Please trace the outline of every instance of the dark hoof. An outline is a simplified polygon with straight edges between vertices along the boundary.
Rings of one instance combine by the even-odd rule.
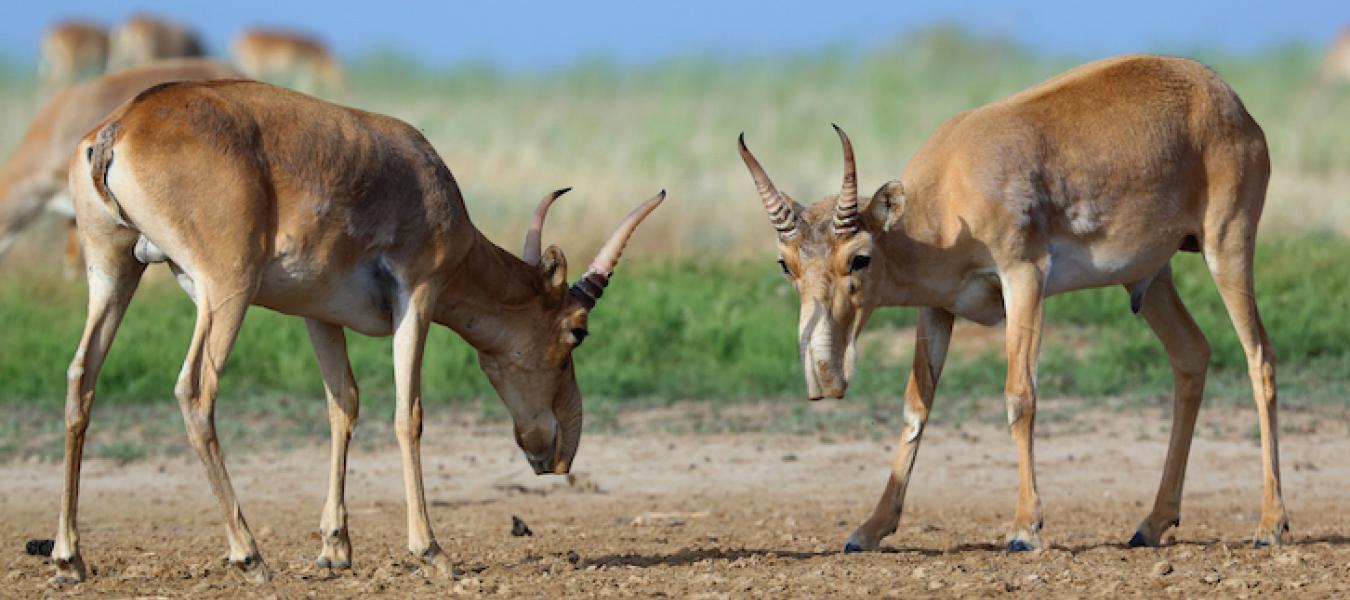
[[[1007,553],[1027,552],[1032,551],[1035,549],[1029,544],[1023,540],[1015,539],[1008,542],[1005,549]]]
[[[845,544],[844,551],[845,554],[860,553],[866,550],[860,545],[851,541]]]
[[[1151,546],[1141,531],[1136,531],[1129,541],[1128,546],[1132,548],[1145,547]]]
[[[1270,540],[1259,538],[1253,539],[1253,547],[1257,549],[1271,547],[1274,545]]]

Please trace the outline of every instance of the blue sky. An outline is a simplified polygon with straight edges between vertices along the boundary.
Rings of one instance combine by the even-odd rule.
[[[74,2],[7,2],[0,24],[0,53],[21,60],[34,60],[41,29],[61,16],[83,16],[111,24],[138,10],[158,12],[192,24],[202,30],[214,52],[223,52],[237,29],[252,24],[272,24],[307,30],[323,36],[345,57],[376,49],[395,49],[437,66],[464,60],[484,61],[514,69],[547,68],[567,64],[582,56],[604,54],[625,62],[640,62],[696,51],[736,56],[817,49],[832,46],[864,47],[884,43],[907,31],[941,23],[955,23],[975,32],[1007,36],[1040,50],[1091,57],[1138,50],[1184,50],[1207,46],[1242,53],[1293,40],[1325,45],[1342,28],[1350,25],[1350,0],[1315,0],[1303,2],[1243,2],[1235,0],[1143,0],[1113,3],[1057,0],[1044,2],[988,0],[933,2],[782,0],[778,2],[736,2],[732,0],[549,2],[502,0],[491,2],[344,2],[333,0],[234,0],[206,2],[188,0],[82,1]]]

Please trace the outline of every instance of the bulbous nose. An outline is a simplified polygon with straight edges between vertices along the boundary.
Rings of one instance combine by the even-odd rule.
[[[838,375],[827,360],[815,360],[807,372],[808,400],[815,401],[825,398],[838,399],[844,398],[848,383],[842,376]]]
[[[561,455],[560,446],[562,438],[559,434],[555,425],[554,429],[548,434],[543,434],[541,430],[535,430],[530,436],[522,435],[520,445],[525,454],[527,461],[531,466],[536,475],[553,474],[567,474],[570,470],[570,461]],[[526,445],[526,439],[534,440],[545,439],[548,441],[535,445]]]

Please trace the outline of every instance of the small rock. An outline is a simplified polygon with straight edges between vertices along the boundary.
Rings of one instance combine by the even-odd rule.
[[[1024,578],[1027,583],[1036,583],[1042,581],[1041,575],[1036,574],[1030,574]]]
[[[123,581],[137,579],[149,579],[152,575],[150,568],[146,565],[142,564],[133,564],[124,569],[119,579]]]
[[[31,539],[26,542],[25,551],[28,555],[37,556],[50,556],[54,546],[54,540],[50,539]]]
[[[928,574],[927,570],[924,567],[920,566],[915,568],[914,568],[910,575],[914,579],[923,579],[927,578]]]
[[[1214,572],[1210,572],[1203,576],[1201,579],[1202,582],[1211,585],[1215,585],[1219,583],[1222,579],[1218,573]]]
[[[524,521],[517,516],[513,515],[512,518],[512,524],[511,535],[517,537],[532,536],[533,532]]]
[[[1275,563],[1284,566],[1294,566],[1299,565],[1302,561],[1302,557],[1293,552],[1287,552],[1279,555],[1275,558]]]
[[[1154,577],[1163,577],[1173,572],[1173,567],[1168,561],[1161,561],[1154,564],[1151,571],[1151,575]]]
[[[1248,587],[1247,582],[1241,579],[1225,579],[1222,584],[1222,588],[1237,589],[1244,589]]]
[[[634,518],[631,523],[632,526],[672,527],[685,525],[691,519],[702,518],[707,516],[708,512],[698,512],[682,513],[672,512],[668,513],[648,512],[640,515]]]
[[[782,456],[782,462],[796,462],[798,459],[797,455],[793,453],[787,453]]]
[[[567,561],[571,564],[575,565],[579,562],[581,558],[579,554],[573,550],[569,550],[567,554]]]

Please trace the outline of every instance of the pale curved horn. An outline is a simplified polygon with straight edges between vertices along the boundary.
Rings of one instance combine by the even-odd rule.
[[[777,230],[779,238],[784,242],[794,238],[798,231],[798,225],[797,216],[792,207],[784,198],[774,185],[757,160],[750,152],[744,141],[743,131],[738,139],[740,153],[755,182],[758,192],[761,197],[764,207],[768,213],[771,225]]]
[[[841,191],[838,196],[833,223],[833,229],[836,237],[848,237],[857,232],[859,226],[857,173],[853,148],[847,135],[839,126],[832,124],[838,135],[843,146],[845,169]]]
[[[521,258],[528,264],[538,266],[541,262],[542,230],[547,213],[553,202],[573,188],[569,187],[554,191],[542,199],[538,206],[527,230]]]
[[[594,307],[597,300],[601,297],[611,275],[625,247],[636,228],[665,198],[666,194],[665,190],[661,190],[657,195],[630,211],[611,236],[601,248],[587,270],[571,287],[571,292],[581,300],[588,310]]]

